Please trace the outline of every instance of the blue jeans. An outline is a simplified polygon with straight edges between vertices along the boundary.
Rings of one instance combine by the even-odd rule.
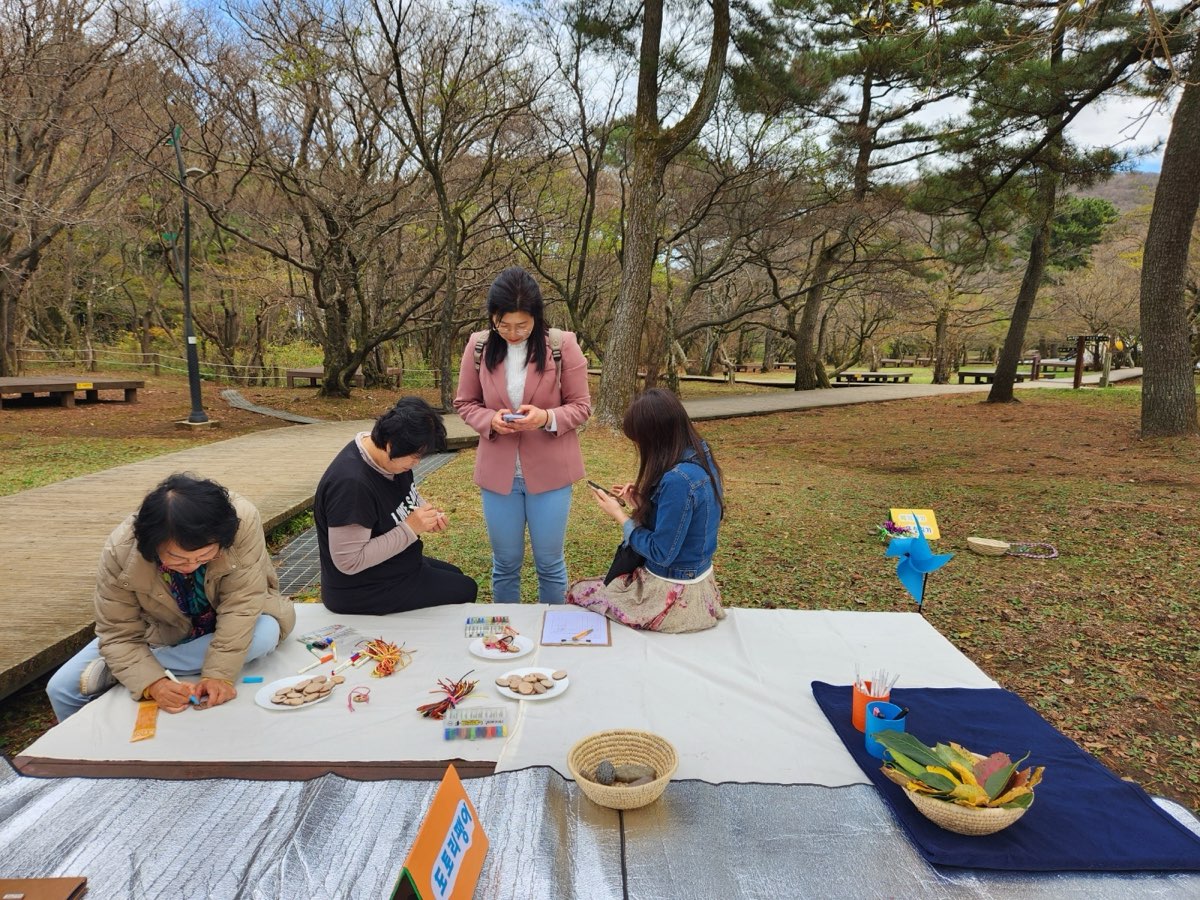
[[[47,685],[47,693],[59,723],[100,695],[86,696],[80,692],[80,678],[87,664],[101,656],[97,637],[66,663],[52,676]],[[198,674],[201,670],[205,656],[214,636],[210,634],[180,645],[152,648],[151,652],[162,666],[176,674]],[[264,614],[259,616],[245,660],[247,662],[265,655],[275,649],[279,641],[279,624],[273,617]]]
[[[538,578],[539,602],[550,604],[564,603],[567,584],[567,574],[564,552],[565,533],[570,509],[572,490],[571,486],[535,494],[527,494],[523,477],[515,475],[511,494],[505,495],[482,489],[482,509],[493,553],[493,603],[520,602],[520,573],[524,558],[525,532],[527,526]]]

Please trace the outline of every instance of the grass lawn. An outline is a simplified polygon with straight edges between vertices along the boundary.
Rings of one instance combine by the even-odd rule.
[[[1106,390],[1022,392],[1020,404],[988,405],[982,394],[863,405],[700,424],[726,472],[729,505],[715,565],[726,603],[732,606],[911,611],[874,529],[892,506],[933,507],[944,535],[937,549],[956,552],[954,560],[930,579],[924,613],[933,625],[1002,685],[1017,692],[1057,726],[1120,774],[1200,811],[1200,508],[1200,440],[1140,441],[1137,437],[1140,390],[1120,387]],[[450,514],[451,531],[427,539],[428,552],[463,566],[488,595],[488,548],[471,471],[474,452],[466,452],[431,476],[422,491]],[[620,534],[578,488],[566,549],[572,577],[603,572]],[[243,389],[256,402],[349,420],[380,411],[391,398],[381,394],[344,401],[317,401],[311,390]],[[583,438],[589,476],[602,483],[632,478],[636,459],[626,440],[593,426]],[[31,690],[0,705],[0,746],[11,755],[48,724],[44,701]],[[1054,560],[978,557],[965,549],[968,535],[1053,544],[1061,554]],[[27,411],[26,425],[46,447],[75,442],[70,414],[85,423],[88,407]],[[0,421],[0,454],[8,471],[12,442],[25,440],[6,409]],[[216,403],[208,408],[229,421],[222,437],[240,433],[240,419]],[[536,592],[531,565],[522,585],[528,599]],[[101,404],[94,415],[116,412],[123,404]],[[186,384],[177,384],[178,394],[186,413]],[[104,432],[103,439],[143,440]],[[112,464],[104,451],[93,467]],[[57,420],[54,429],[32,420]]]

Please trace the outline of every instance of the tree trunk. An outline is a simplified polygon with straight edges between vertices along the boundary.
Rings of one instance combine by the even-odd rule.
[[[794,390],[810,390],[829,387],[830,384],[817,348],[817,331],[821,321],[820,313],[828,275],[833,267],[835,248],[826,248],[822,253],[815,268],[795,335],[796,364]]]
[[[617,428],[636,390],[638,351],[649,302],[654,255],[657,244],[657,208],[666,165],[693,141],[711,115],[723,79],[730,28],[728,0],[713,0],[713,38],[702,84],[692,107],[675,125],[663,132],[659,116],[659,66],[664,0],[647,0],[643,5],[636,108],[632,136],[634,155],[630,186],[631,201],[622,244],[623,267],[621,285],[614,309],[595,413],[598,422]]]
[[[1189,248],[1200,196],[1200,88],[1195,83],[1200,74],[1200,53],[1194,55],[1181,100],[1174,116],[1170,136],[1165,150],[1145,244],[1141,278],[1141,328],[1143,377],[1141,431],[1143,437],[1194,435],[1198,433],[1195,383],[1185,291]]]
[[[949,376],[951,355],[948,343],[948,330],[949,308],[944,307],[939,308],[935,324],[935,338],[933,352],[933,363],[934,369],[932,383],[937,384],[949,384]]]
[[[1043,171],[1044,184],[1040,189],[1039,216],[1025,271],[1011,319],[1010,326],[997,363],[993,384],[987,402],[1013,402],[1016,373],[1021,358],[1027,327],[1045,270],[1056,197],[1058,176],[1050,171]]]
[[[770,330],[766,330],[764,334],[762,372],[770,372],[774,370],[776,361],[776,336],[774,332]]]

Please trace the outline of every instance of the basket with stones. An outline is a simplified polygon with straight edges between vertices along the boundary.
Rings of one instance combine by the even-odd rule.
[[[342,675],[325,676],[320,675],[298,682],[290,687],[278,690],[272,696],[272,703],[277,705],[298,706],[324,699],[330,695],[337,685],[344,683],[345,679]]]
[[[651,803],[662,794],[678,766],[678,758],[674,747],[663,738],[649,732],[629,729],[617,729],[595,733],[574,744],[568,755],[568,767],[580,790],[592,801],[607,808],[624,810],[637,808]]]

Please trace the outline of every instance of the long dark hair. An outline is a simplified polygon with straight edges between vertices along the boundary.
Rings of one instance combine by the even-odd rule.
[[[695,451],[695,461],[708,475],[723,519],[724,511],[721,470],[708,448],[695,429],[681,402],[671,391],[661,388],[651,388],[636,396],[624,415],[622,427],[624,433],[638,448],[640,466],[634,488],[644,504],[635,511],[634,518],[640,522],[646,511],[650,496],[663,475],[681,460],[688,447]]]
[[[544,371],[546,364],[546,328],[544,320],[544,305],[539,286],[529,272],[517,265],[505,269],[497,276],[490,287],[487,298],[487,312],[490,328],[484,352],[484,362],[490,372],[506,359],[508,344],[495,327],[496,322],[506,314],[514,312],[528,313],[534,320],[533,328],[528,337],[528,360],[534,363],[538,372]]]

